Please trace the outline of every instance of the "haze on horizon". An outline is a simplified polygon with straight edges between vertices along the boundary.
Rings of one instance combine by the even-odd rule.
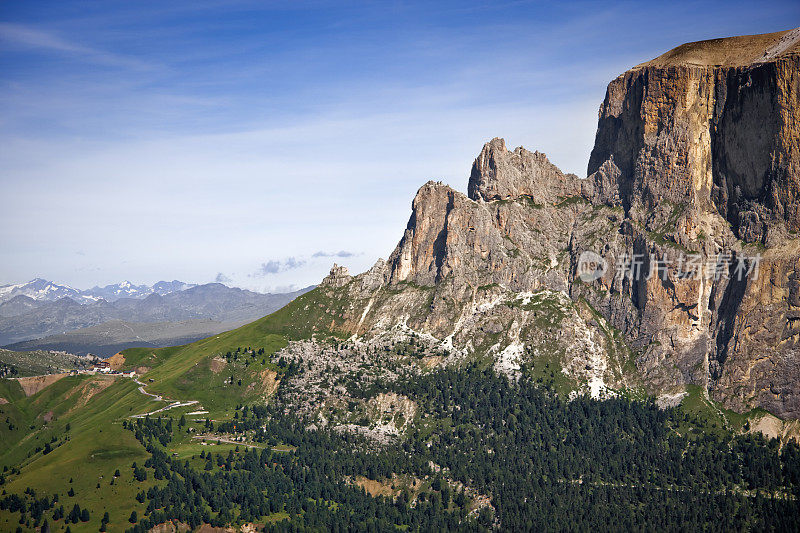
[[[464,191],[471,163],[485,141],[501,135],[509,145],[542,151],[563,170],[584,176],[606,83],[627,69],[685,42],[734,35],[773,32],[800,25],[800,3],[779,0],[766,7],[747,2],[678,2],[642,8],[638,3],[577,2],[566,5],[534,2],[469,2],[339,3],[175,2],[98,2],[64,2],[10,2],[0,5],[0,181],[3,193],[0,214],[0,285],[40,277],[82,288],[128,280],[140,284],[173,279],[196,283],[216,281],[261,291],[278,291],[317,283],[335,261],[360,272],[392,250],[406,225],[414,192],[428,179],[442,180]]]

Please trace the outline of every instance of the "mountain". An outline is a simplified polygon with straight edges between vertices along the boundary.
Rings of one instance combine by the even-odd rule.
[[[166,281],[160,281],[156,283],[150,288],[154,294],[164,295],[189,289],[197,286],[197,284],[191,284],[175,280],[170,282]]]
[[[240,325],[278,309],[309,288],[283,294],[263,294],[213,283],[161,295],[155,292],[143,298],[120,298],[110,302],[103,299],[82,304],[68,298],[51,301],[23,300],[24,296],[19,296],[0,304],[0,345],[14,345],[16,349],[67,349],[58,344],[62,339],[71,347],[82,346],[81,352],[99,350],[103,345],[102,351],[107,353],[108,347],[131,342],[141,342],[145,345],[163,345],[169,338],[186,340],[220,331],[220,327]],[[146,330],[153,334],[138,340],[110,333],[102,339],[93,336],[100,344],[85,343],[88,338],[82,333],[76,334],[84,340],[77,343],[64,336],[74,331],[103,324],[110,321],[151,324]],[[184,334],[176,334],[175,327],[166,323],[209,320],[216,323],[205,328],[189,327]],[[56,335],[60,337],[43,339],[39,342],[33,340]],[[162,323],[158,328],[152,323]]]
[[[0,529],[35,528],[42,517],[77,531],[269,530],[569,531],[576,530],[797,530],[800,509],[800,430],[795,336],[798,248],[793,215],[800,141],[795,130],[800,83],[800,30],[691,43],[613,79],[603,102],[587,179],[562,172],[543,155],[492,138],[479,152],[467,180],[467,195],[436,181],[424,184],[415,196],[406,228],[388,259],[355,276],[336,264],[320,285],[259,320],[183,346],[128,348],[109,360],[110,367],[137,375],[55,375],[0,380],[0,462],[3,466]],[[150,316],[168,316],[171,301],[197,312],[233,314],[213,302],[214,296],[245,305],[254,297],[209,284],[176,293],[81,306],[67,299],[55,301],[64,317],[75,307],[133,313],[141,305]],[[747,161],[739,161],[732,147],[749,140]],[[20,298],[7,315],[33,304]]]
[[[86,291],[83,291],[83,294],[108,301],[113,301],[122,298],[141,298],[153,293],[152,288],[146,285],[135,285],[128,281],[123,282],[102,287],[96,286]]]
[[[102,287],[96,286],[87,290],[80,290],[64,285],[60,285],[37,277],[28,283],[0,286],[0,304],[19,296],[25,296],[37,301],[54,301],[64,298],[70,298],[80,303],[94,302],[101,299],[111,302],[121,298],[143,298],[151,294],[165,295],[174,292],[181,291],[197,286],[175,280],[170,282],[160,281],[151,286],[145,285],[135,285],[128,281]]]
[[[0,302],[6,301],[18,296],[25,296],[34,300],[53,301],[63,298],[70,297],[76,299],[82,299],[81,291],[65,285],[61,285],[39,278],[37,278],[26,283],[0,286]]]
[[[488,360],[499,372],[544,374],[555,365],[564,389],[604,396],[639,389],[669,401],[696,385],[726,406],[741,412],[758,406],[790,419],[800,416],[800,362],[797,355],[800,311],[796,267],[800,258],[798,231],[800,198],[799,63],[800,29],[780,33],[691,43],[634,68],[610,82],[601,111],[586,180],[560,171],[543,154],[519,148],[509,151],[501,138],[486,144],[473,164],[466,195],[441,183],[429,182],[418,191],[404,236],[388,260],[355,277],[335,268],[319,288],[334,302],[348,302],[329,316],[331,327],[347,335],[374,336],[400,326],[430,337],[448,354],[445,361]],[[587,256],[597,265],[591,273],[583,270]]]
[[[610,83],[603,103],[586,180],[560,171],[543,154],[519,148],[509,152],[500,138],[487,143],[472,166],[467,196],[441,183],[428,182],[417,193],[405,234],[387,262],[380,261],[368,272],[352,278],[335,271],[322,288],[335,287],[335,297],[351,302],[336,325],[348,334],[371,335],[398,324],[433,337],[452,353],[448,358],[489,358],[497,370],[517,376],[524,366],[537,367],[553,357],[572,387],[600,395],[636,387],[665,398],[684,393],[687,386],[699,386],[724,405],[742,412],[757,406],[790,418],[800,417],[800,361],[798,357],[800,301],[796,270],[800,257],[800,131],[796,117],[800,116],[800,29],[773,34],[690,43],[630,70]],[[600,266],[587,277],[581,268],[587,256]],[[693,265],[704,268],[693,275]]]
[[[41,303],[28,296],[22,295],[21,294],[0,303],[0,317],[11,317],[21,315],[32,311],[40,307]]]
[[[170,282],[165,281],[161,281],[151,286],[145,285],[135,285],[128,281],[124,281],[117,284],[108,285],[104,287],[96,287],[82,292],[82,296],[98,299],[103,299],[110,302],[123,298],[131,298],[138,299],[146,297],[152,294],[164,295],[188,289],[197,286],[194,284],[189,284],[175,280]]]

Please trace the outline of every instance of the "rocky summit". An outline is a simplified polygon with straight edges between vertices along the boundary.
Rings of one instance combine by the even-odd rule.
[[[510,152],[501,138],[485,144],[472,167],[466,195],[442,183],[426,182],[415,196],[407,228],[392,255],[354,278],[337,266],[320,289],[343,304],[326,325],[366,339],[392,330],[412,331],[434,341],[443,352],[438,365],[479,359],[512,376],[526,369],[572,394],[584,392],[600,397],[639,389],[668,402],[680,398],[688,385],[699,385],[723,405],[742,412],[758,406],[784,417],[800,418],[800,238],[800,30],[689,43],[626,72],[610,83],[599,113],[598,128],[586,179],[562,172],[542,154],[519,147]]]

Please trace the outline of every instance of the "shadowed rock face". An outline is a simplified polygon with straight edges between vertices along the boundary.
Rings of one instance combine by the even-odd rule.
[[[777,239],[784,228],[796,232],[800,226],[800,159],[798,121],[800,114],[800,30],[771,34],[689,43],[628,71],[610,83],[601,108],[595,145],[590,158],[588,173],[593,174],[610,161],[618,168],[619,203],[633,219],[648,224],[651,211],[663,208],[664,201],[689,203],[703,209],[715,208],[732,226],[738,237],[749,242],[765,242],[771,236]]]
[[[800,149],[798,31],[688,44],[629,71],[610,83],[601,111],[587,180],[563,173],[542,154],[519,148],[509,151],[501,138],[488,142],[474,161],[466,195],[440,183],[428,182],[417,193],[405,233],[389,259],[340,287],[351,305],[341,313],[347,330],[360,335],[398,325],[431,335],[461,357],[492,357],[496,368],[510,373],[548,357],[558,361],[564,375],[588,385],[589,390],[642,386],[654,394],[674,392],[689,383],[705,386],[714,397],[741,411],[758,405],[782,416],[800,417],[800,240],[796,239]],[[586,250],[598,255],[608,268],[585,280],[578,266]],[[625,276],[617,269],[630,257],[641,257],[640,276]],[[705,275],[686,276],[689,255],[705,269]]]

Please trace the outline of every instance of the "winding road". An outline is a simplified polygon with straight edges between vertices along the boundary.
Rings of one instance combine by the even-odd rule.
[[[130,416],[130,418],[142,418],[176,408],[199,404],[199,401],[195,400],[191,400],[186,402],[174,401],[165,407],[149,412]],[[147,392],[144,387],[147,386],[137,378],[133,378],[135,382],[139,385],[138,390],[144,395],[151,397],[155,401],[171,401],[157,394]]]

